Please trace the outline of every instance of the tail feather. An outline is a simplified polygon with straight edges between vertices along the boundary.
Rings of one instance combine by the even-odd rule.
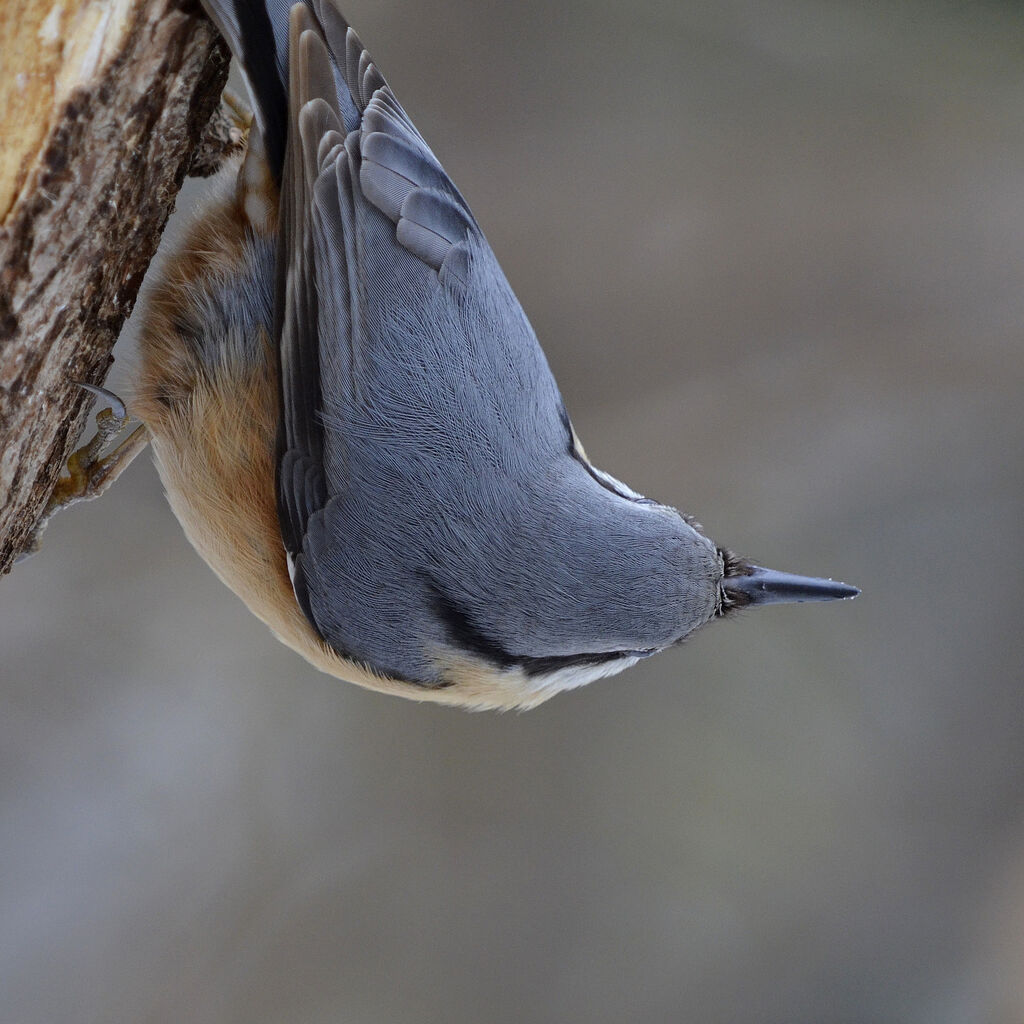
[[[255,106],[256,124],[263,139],[266,157],[276,181],[280,182],[284,164],[289,122],[288,88],[289,64],[289,19],[294,0],[202,0],[203,6],[224,37],[237,60]],[[364,55],[361,44],[332,0],[299,0],[307,10],[308,24],[327,45],[334,80],[311,83],[310,95],[333,99],[348,132],[359,127],[364,100],[384,80]],[[310,66],[324,66],[316,61]]]

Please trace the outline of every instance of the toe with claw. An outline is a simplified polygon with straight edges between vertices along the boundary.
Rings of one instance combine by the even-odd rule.
[[[38,550],[40,538],[50,518],[58,512],[80,501],[91,500],[102,495],[148,443],[148,432],[142,423],[131,429],[129,415],[124,403],[118,396],[106,389],[75,381],[81,387],[107,402],[109,407],[101,409],[95,417],[96,430],[94,436],[70,455],[66,464],[66,473],[59,478],[41,517],[34,528],[27,545],[16,561],[21,561]],[[115,446],[104,456],[104,451],[116,442]]]

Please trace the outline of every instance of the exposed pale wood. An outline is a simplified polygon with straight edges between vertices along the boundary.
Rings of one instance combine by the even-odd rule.
[[[111,349],[134,299],[227,74],[228,51],[194,0],[30,0],[0,6],[0,570],[6,571],[29,536],[79,432],[90,397],[72,382],[101,382],[109,365]]]

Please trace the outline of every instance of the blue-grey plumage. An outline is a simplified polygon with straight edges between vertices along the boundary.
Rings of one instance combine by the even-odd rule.
[[[285,396],[279,499],[296,592],[314,626],[333,648],[393,676],[425,686],[445,686],[447,654],[452,647],[503,665],[546,673],[587,661],[602,665],[664,648],[715,615],[722,564],[714,545],[671,510],[620,495],[591,473],[576,452],[567,414],[537,339],[472,214],[348,26],[328,3],[292,7],[289,55],[289,142],[281,177],[287,204],[279,271],[286,276],[280,345]]]
[[[331,0],[300,3],[203,0],[242,65],[256,105],[255,136],[241,180],[254,181],[251,164],[258,157],[280,192],[275,282],[263,257],[274,216],[229,244],[239,269],[275,300],[254,333],[270,338],[279,398],[275,459],[277,520],[295,600],[321,647],[315,653],[279,603],[259,599],[254,575],[237,570],[211,536],[217,529],[189,496],[188,468],[169,468],[181,443],[151,423],[168,491],[193,540],[224,577],[293,646],[338,675],[383,677],[415,695],[476,704],[531,704],[557,690],[614,672],[679,641],[720,613],[772,590],[772,574],[758,576],[760,589],[730,588],[729,579],[751,574],[753,567],[717,548],[689,518],[640,496],[591,466],[580,447],[538,341],[472,213]],[[193,347],[223,362],[232,319],[226,314],[192,325]],[[827,581],[810,581],[801,599],[834,597]],[[158,421],[161,386],[150,385],[148,408]]]

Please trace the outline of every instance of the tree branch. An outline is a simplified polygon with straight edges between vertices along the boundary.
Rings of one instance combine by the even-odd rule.
[[[111,362],[110,352],[130,309],[225,80],[230,56],[215,30],[194,0],[32,0],[0,8],[0,141],[0,573],[7,571],[32,531],[81,428],[89,397],[74,382],[101,383]]]

